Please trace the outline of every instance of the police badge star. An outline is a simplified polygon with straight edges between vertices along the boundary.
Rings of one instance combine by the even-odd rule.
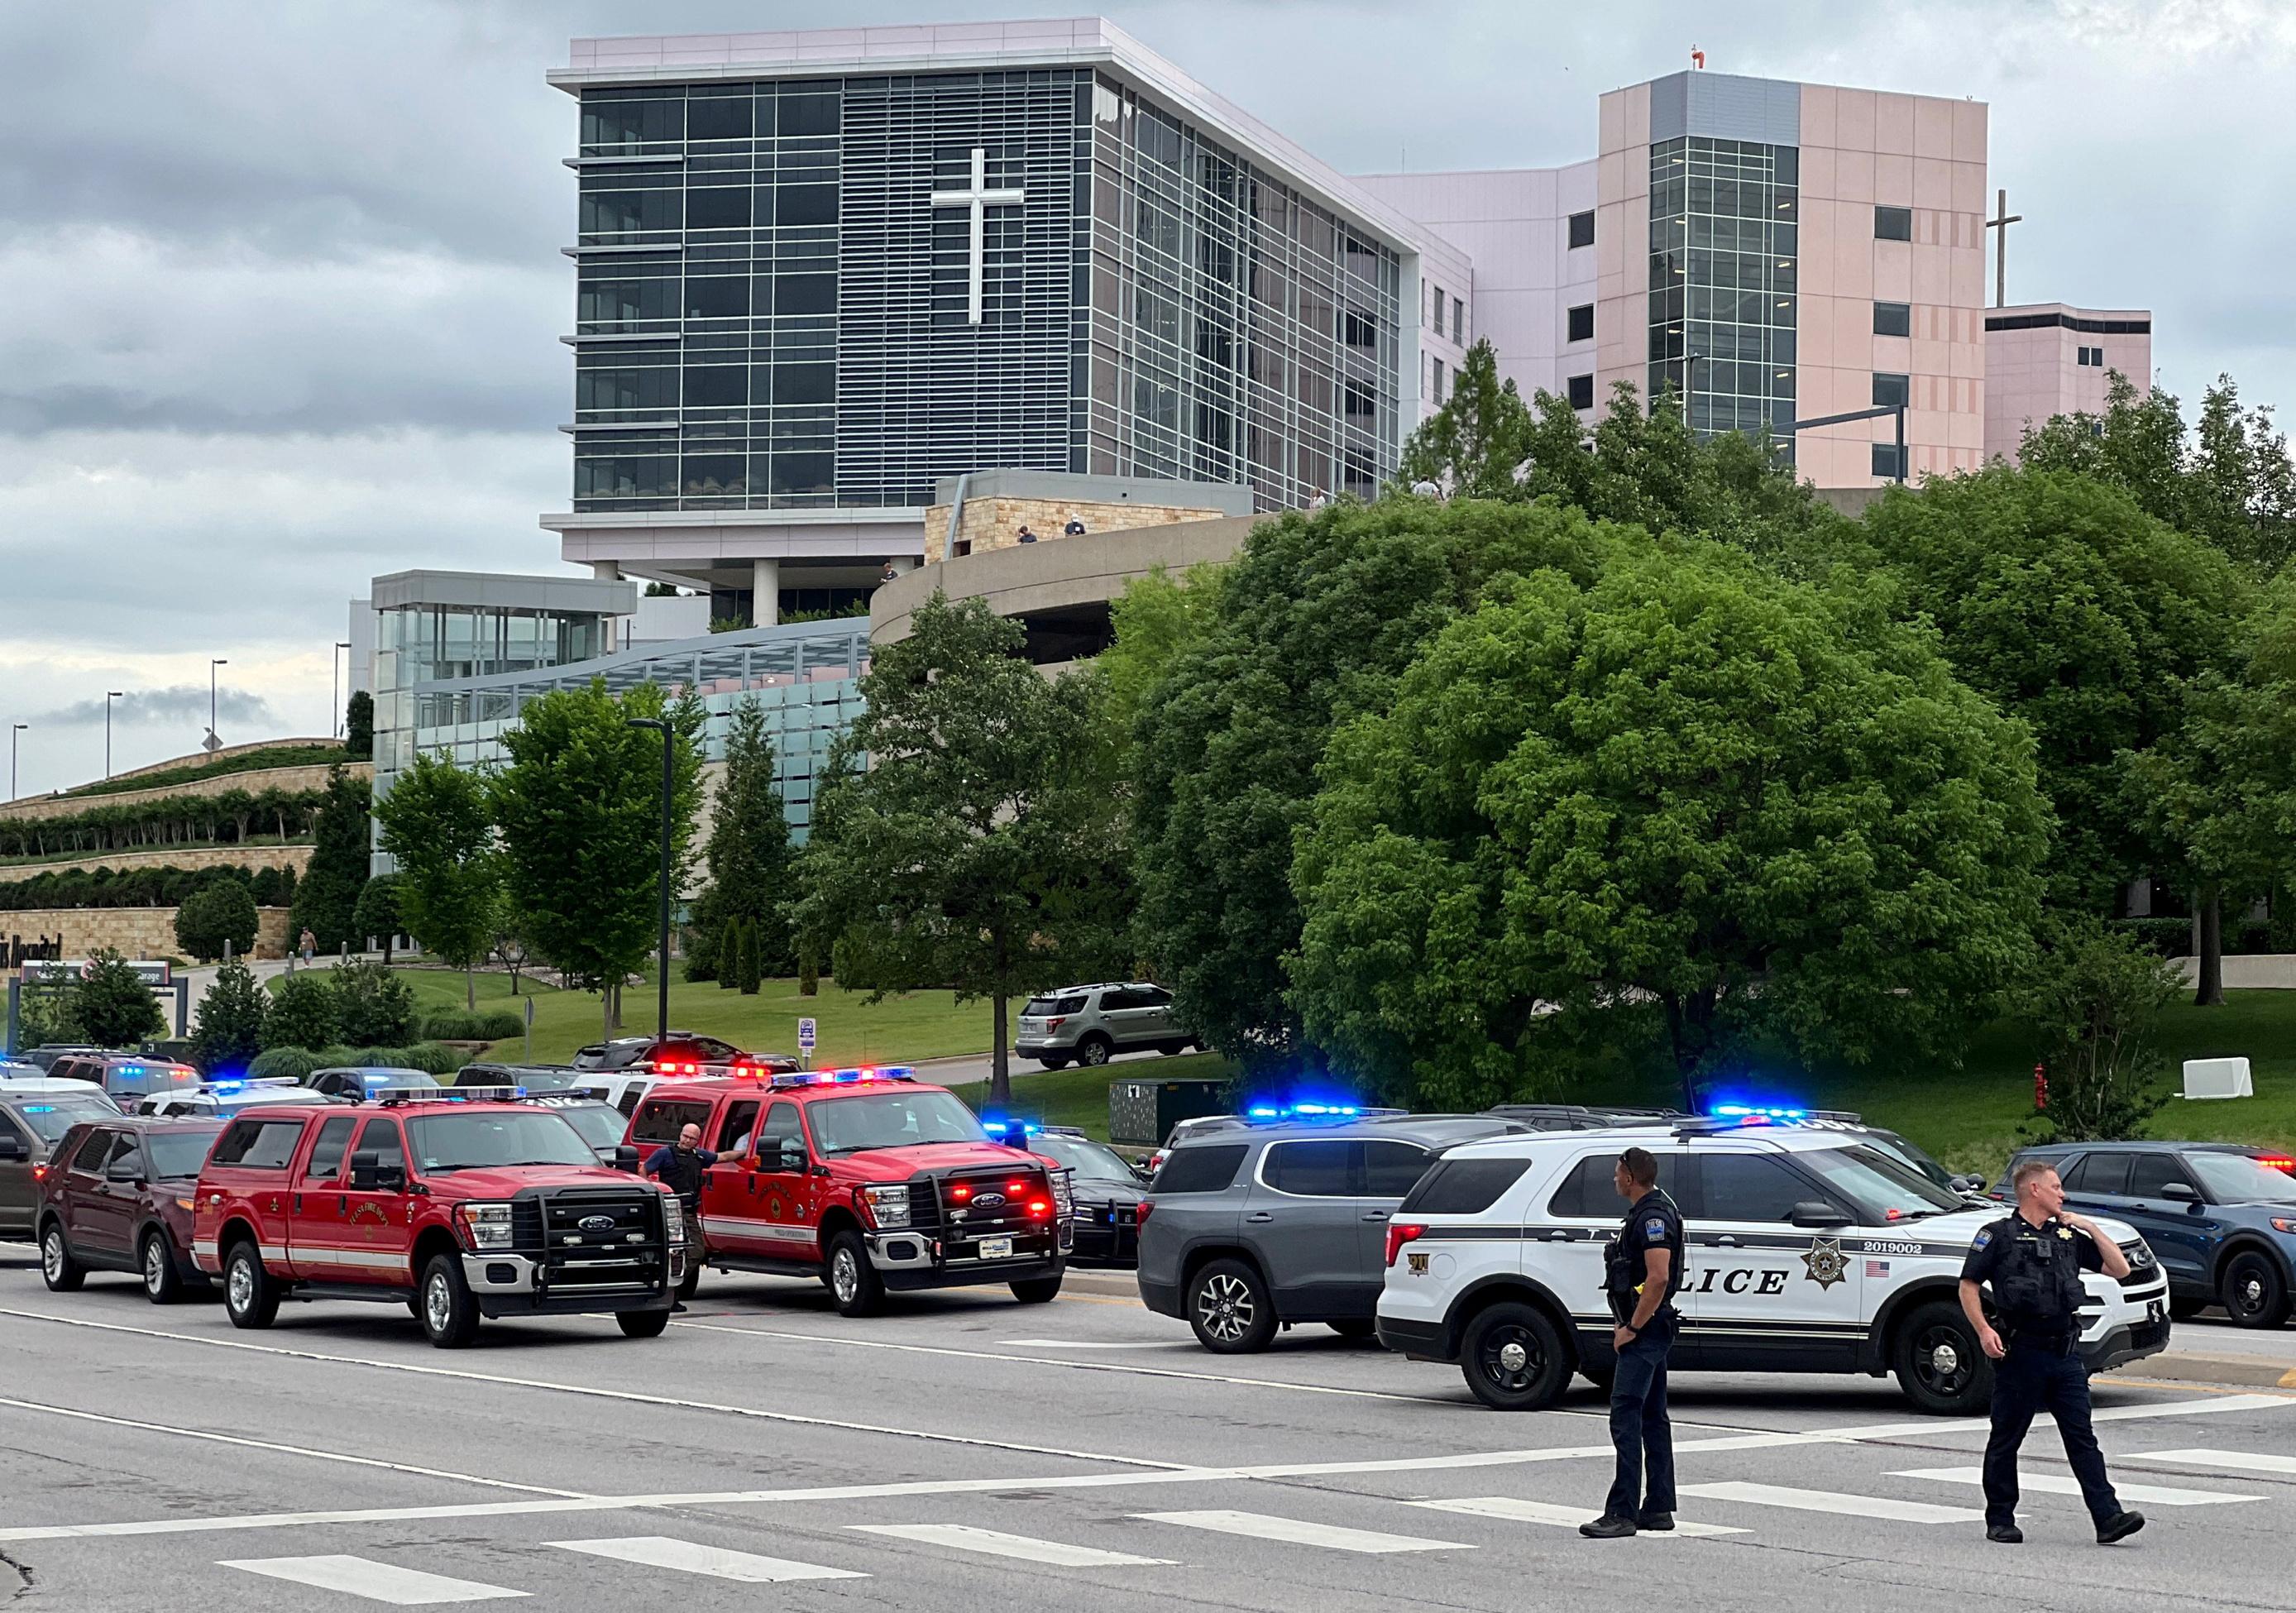
[[[2070,1240],[2074,1234],[2069,1227],[2060,1226],[2057,1230],[2057,1236],[2062,1240]]]
[[[1807,1277],[1824,1290],[1845,1280],[1848,1263],[1838,1239],[1821,1238],[1814,1240],[1811,1249],[1803,1255]]]

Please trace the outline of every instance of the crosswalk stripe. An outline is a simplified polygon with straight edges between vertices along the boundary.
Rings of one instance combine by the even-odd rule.
[[[2296,1456],[2202,1448],[2141,1452],[2116,1461],[2146,1464],[2171,1464],[2224,1468],[2263,1473],[2296,1474]]]
[[[752,1584],[868,1577],[863,1573],[713,1547],[667,1536],[634,1536],[545,1543],[554,1548],[646,1566]]]
[[[1408,1505],[1468,1515],[1576,1528],[1594,1515],[1586,1506],[1571,1506],[1506,1497],[1473,1497],[1451,1499],[1411,1501]],[[1672,1533],[1685,1538],[1745,1534],[1745,1528],[1677,1520]],[[1663,1532],[1652,1535],[1652,1538],[1664,1538]]]
[[[1315,1523],[1278,1516],[1229,1510],[1207,1510],[1135,1514],[1139,1519],[1248,1537],[1364,1553],[1376,1553],[1473,1549],[1467,1544]]]
[[[2265,1499],[2259,1494],[2127,1483],[2116,1480],[2113,1487],[2120,1500],[2173,1507],[2234,1503]],[[2022,1491],[2060,1494],[2080,1494],[2079,1481],[2070,1476],[2050,1473],[2020,1473],[2019,1483]],[[1982,1469],[1974,1467],[1901,1470],[1893,1476],[1967,1485],[1982,1485]]]
[[[1168,1566],[1169,1560],[1044,1540],[970,1526],[919,1524],[910,1525],[847,1526],[858,1532],[992,1555],[1070,1568],[1151,1566]]]
[[[523,1597],[529,1593],[409,1569],[351,1555],[314,1556],[219,1561],[218,1566],[395,1605],[430,1605]]]
[[[1904,1522],[1931,1524],[1983,1521],[1983,1511],[1893,1499],[1737,1481],[1679,1486],[1679,1494],[1782,1508]]]

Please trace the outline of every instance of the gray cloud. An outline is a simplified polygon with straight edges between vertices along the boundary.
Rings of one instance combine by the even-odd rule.
[[[124,691],[123,698],[109,702],[114,725],[144,725],[198,719],[203,724],[209,712],[209,691],[203,686],[179,684],[160,688]],[[214,708],[219,722],[255,725],[274,723],[276,714],[264,696],[225,684],[216,691]],[[102,725],[104,721],[107,701],[100,698],[83,700],[35,716],[29,721],[39,726]]]

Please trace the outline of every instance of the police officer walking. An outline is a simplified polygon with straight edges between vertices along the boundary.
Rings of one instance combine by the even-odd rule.
[[[2014,1517],[2019,1496],[2016,1455],[2036,1412],[2046,1407],[2057,1423],[2067,1456],[2103,1544],[2115,1543],[2144,1527],[2143,1514],[2120,1508],[2093,1429],[2087,1373],[2078,1355],[2078,1307],[2085,1297],[2079,1273],[2095,1270],[2118,1281],[2131,1269],[2122,1249],[2085,1217],[2063,1212],[2063,1190],[2056,1170],[2043,1161],[2028,1159],[2013,1173],[2016,1213],[1988,1224],[1976,1235],[1960,1276],[1961,1304],[1987,1355],[1996,1361],[1989,1437],[1982,1470],[1988,1540],[2005,1544],[2023,1542]],[[1989,1281],[2000,1322],[1998,1331],[1985,1317],[1980,1285]]]
[[[1605,1251],[1605,1290],[1617,1322],[1609,1425],[1616,1455],[1615,1478],[1602,1516],[1580,1526],[1580,1534],[1598,1540],[1632,1536],[1639,1530],[1665,1531],[1674,1528],[1675,1471],[1666,1394],[1668,1356],[1678,1331],[1679,1315],[1670,1302],[1681,1285],[1685,1238],[1680,1211],[1657,1184],[1657,1160],[1645,1148],[1630,1147],[1620,1155],[1614,1174],[1615,1189],[1632,1204],[1619,1234]]]

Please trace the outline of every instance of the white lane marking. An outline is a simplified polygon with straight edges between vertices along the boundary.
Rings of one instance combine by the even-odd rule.
[[[363,1456],[135,1420],[0,1396],[0,1405],[38,1413],[260,1450],[547,1496],[587,1498],[587,1493],[537,1486]]]
[[[1983,1522],[1983,1511],[1886,1498],[1735,1481],[1679,1486],[1679,1494],[1781,1508],[1918,1524]]]
[[[2205,1490],[2115,1481],[2113,1488],[2123,1501],[2176,1507],[2234,1503],[2264,1500],[2262,1494]],[[2077,1479],[2067,1475],[2027,1472],[2019,1476],[2020,1487],[2025,1492],[2079,1495],[2081,1492]],[[1891,1476],[1974,1486],[1982,1485],[1982,1469],[1974,1467],[1904,1470]]]
[[[2202,1448],[2140,1452],[2114,1457],[2116,1464],[2146,1464],[2218,1467],[2264,1473],[2296,1474],[2296,1456]]]
[[[1273,1515],[1230,1510],[1206,1510],[1136,1514],[1143,1519],[1256,1539],[1369,1554],[1474,1549],[1469,1544],[1334,1526]]]
[[[1092,1351],[1156,1350],[1179,1351],[1185,1347],[1177,1341],[1103,1341],[1066,1340],[1039,1338],[1003,1339],[996,1342],[1003,1347],[1069,1349]]]
[[[218,1566],[395,1605],[436,1605],[528,1596],[525,1592],[417,1571],[348,1554],[222,1561]]]
[[[760,1584],[795,1581],[866,1578],[867,1574],[705,1545],[666,1536],[622,1537],[545,1542],[549,1547],[617,1560],[745,1583]]]
[[[1595,1516],[1586,1505],[1570,1506],[1506,1497],[1474,1497],[1467,1498],[1412,1501],[1407,1505],[1472,1516],[1575,1528]],[[1677,1519],[1672,1534],[1683,1537],[1703,1537],[1746,1534],[1748,1529],[1687,1521]],[[1665,1538],[1667,1532],[1653,1532],[1650,1538]]]
[[[857,1525],[847,1527],[859,1532],[986,1554],[1069,1568],[1147,1566],[1168,1566],[1170,1560],[1156,1559],[1048,1541],[970,1526],[922,1524],[919,1525]]]

